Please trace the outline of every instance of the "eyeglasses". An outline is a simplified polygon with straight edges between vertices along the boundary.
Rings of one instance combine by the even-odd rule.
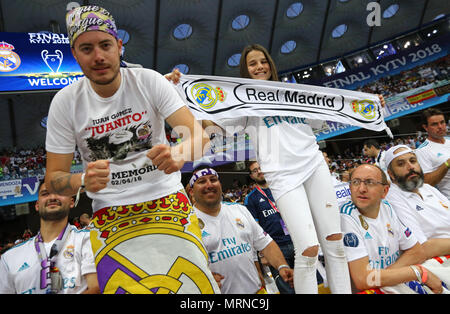
[[[380,182],[370,179],[365,180],[357,179],[353,179],[350,181],[350,185],[357,187],[359,187],[361,183],[363,183],[368,187],[370,188],[375,186],[379,184],[384,185],[385,185],[384,183]]]
[[[259,167],[255,168],[249,172],[251,172],[251,173],[255,174],[261,171],[261,168]]]

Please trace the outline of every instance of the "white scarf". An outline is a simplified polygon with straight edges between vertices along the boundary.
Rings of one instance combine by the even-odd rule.
[[[177,89],[191,111],[198,120],[213,120],[250,116],[292,116],[318,120],[328,120],[356,126],[376,131],[385,130],[392,138],[392,133],[385,123],[379,98],[374,94],[308,85],[249,79],[212,76],[188,75],[182,75]]]

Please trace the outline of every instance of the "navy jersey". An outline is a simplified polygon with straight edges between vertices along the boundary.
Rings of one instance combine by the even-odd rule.
[[[291,242],[291,238],[283,221],[279,212],[273,208],[267,198],[269,196],[271,203],[276,204],[269,188],[263,190],[266,196],[255,188],[247,196],[244,202],[244,204],[258,223],[259,223],[263,230],[269,234],[275,242],[279,245],[285,244]]]

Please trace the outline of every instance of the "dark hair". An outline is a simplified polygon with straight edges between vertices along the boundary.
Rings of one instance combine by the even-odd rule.
[[[279,81],[277,70],[275,64],[268,51],[262,46],[258,44],[253,44],[246,46],[243,50],[241,54],[240,63],[240,76],[243,78],[251,78],[251,77],[248,71],[247,62],[247,57],[248,53],[254,50],[261,51],[265,56],[269,64],[272,73],[270,79],[272,81]]]
[[[432,116],[440,115],[444,116],[444,120],[445,118],[445,117],[444,113],[440,110],[436,108],[428,108],[422,112],[422,121],[424,125],[428,125],[428,119]]]
[[[255,163],[257,163],[257,161],[256,160],[250,160],[252,161],[248,161],[248,166],[247,167],[250,171],[250,167]]]
[[[362,166],[371,166],[379,170],[382,179],[381,182],[384,185],[389,185],[389,181],[388,181],[386,173],[377,165],[373,164],[368,163],[370,164],[363,164],[356,167],[350,171],[349,176],[349,180],[351,181],[354,173],[356,169]]]
[[[39,193],[42,186],[45,182],[45,177],[41,179],[38,181],[38,185],[39,184],[37,191],[38,191],[38,196],[39,198]],[[72,197],[75,201],[75,196],[71,196]]]
[[[368,139],[363,142],[363,146],[367,146],[369,148],[372,146],[376,148],[376,149],[380,149],[380,146],[378,142],[374,139]]]

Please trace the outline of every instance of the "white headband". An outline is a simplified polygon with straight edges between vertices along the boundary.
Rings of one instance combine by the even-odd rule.
[[[201,177],[207,175],[214,175],[218,178],[219,176],[217,172],[214,169],[210,168],[204,168],[206,169],[202,169],[194,173],[189,182],[190,187],[193,187],[194,183]]]
[[[385,156],[385,162],[386,166],[390,166],[388,165],[396,158],[405,154],[410,153],[414,153],[414,152],[409,146],[403,145],[399,145],[392,147],[386,151]],[[403,148],[405,149],[401,151],[396,153],[395,152],[399,149]]]

